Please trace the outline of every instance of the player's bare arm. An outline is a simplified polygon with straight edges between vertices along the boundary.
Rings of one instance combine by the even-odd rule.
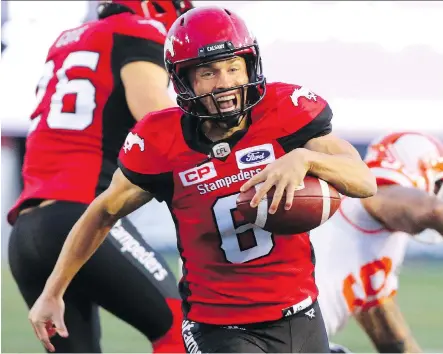
[[[63,321],[63,314],[59,310],[65,307],[59,305],[66,290],[72,280],[81,268],[94,253],[104,240],[110,230],[118,219],[130,213],[151,200],[153,195],[134,185],[124,176],[119,168],[114,174],[110,187],[93,201],[82,216],[73,227],[65,242],[53,271],[47,281],[42,294],[34,305],[29,314],[29,318],[34,328],[36,334],[48,350],[54,351],[54,347],[50,342],[48,332],[45,326],[45,321],[52,321],[55,325],[59,334],[67,337],[67,331]]]
[[[368,168],[352,145],[343,140],[328,134],[328,135],[310,140],[304,147],[296,149],[278,159],[268,166],[261,172],[253,177],[240,188],[242,192],[259,183],[263,182],[251,202],[251,207],[256,207],[261,199],[272,187],[277,186],[269,211],[271,214],[275,213],[283,195],[286,195],[285,209],[290,210],[295,190],[300,184],[308,173],[316,176],[334,185],[340,193],[353,197],[366,198],[374,195],[377,189],[376,181]]]
[[[307,142],[304,148],[310,151],[303,151],[306,153],[309,166],[309,173],[314,175],[334,185],[341,194],[351,197],[362,198],[373,196],[377,191],[377,187],[376,180],[365,163],[362,160],[358,152],[350,143],[331,134],[312,139]]]
[[[380,222],[387,228],[392,230],[401,231],[414,235],[428,228],[433,229],[443,235],[443,201],[439,199],[434,195],[430,195],[426,192],[418,189],[395,185],[381,186],[376,195],[370,198],[362,200],[363,205],[370,215]]]
[[[119,168],[114,174],[112,182],[108,189],[95,199],[72,229],[65,243],[56,265],[51,275],[48,279],[44,292],[49,295],[54,296],[62,296],[73,277],[83,265],[88,260],[103,241],[115,222],[122,217],[127,215],[152,199],[152,195],[139,187],[132,184],[122,173]]]
[[[413,336],[398,306],[393,298],[388,298],[382,304],[361,312],[355,316],[358,322],[363,328],[371,339],[377,350],[381,353],[420,353],[422,351]]]
[[[126,99],[130,110],[132,114],[137,121],[141,120],[145,115],[151,112],[175,106],[175,104],[169,96],[167,91],[168,81],[168,76],[166,70],[158,65],[150,62],[142,61],[130,62],[121,68],[121,76],[125,90]]]
[[[57,297],[62,296],[72,279],[79,270],[93,254],[103,241],[111,228],[120,218],[129,214],[148,202],[152,199],[152,195],[139,187],[133,184],[124,176],[119,168],[114,174],[111,184],[108,189],[95,199],[74,226],[68,236],[53,271],[46,284],[44,294]]]

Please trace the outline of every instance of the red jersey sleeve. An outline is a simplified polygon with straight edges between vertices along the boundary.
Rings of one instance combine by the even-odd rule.
[[[277,88],[278,116],[279,123],[283,128],[285,135],[278,139],[278,141],[286,152],[303,146],[311,139],[329,134],[332,130],[332,126],[331,122],[333,115],[332,111],[327,102],[321,97],[306,88],[300,86],[285,84]]]
[[[117,21],[113,32],[112,61],[113,72],[118,75],[122,67],[132,62],[139,61],[144,61],[151,62],[164,68],[163,48],[166,32],[162,24],[157,21],[145,19],[135,15],[125,13],[118,16],[122,16],[121,21]]]
[[[169,202],[172,198],[173,184],[173,175],[166,154],[167,149],[162,142],[151,128],[151,115],[148,115],[137,123],[127,136],[123,146],[120,151],[118,161],[118,165],[125,177],[132,183],[153,194],[157,200]]]

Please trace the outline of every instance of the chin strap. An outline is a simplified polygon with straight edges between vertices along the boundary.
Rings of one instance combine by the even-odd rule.
[[[248,114],[239,115],[241,114],[233,116],[223,119],[214,119],[213,121],[218,128],[222,129],[226,129],[226,128],[230,129],[236,127],[240,125],[247,115]],[[220,125],[222,124],[226,125],[224,126]]]
[[[244,119],[248,117],[248,114],[242,114],[244,115],[231,116],[233,117],[226,118],[222,120],[221,119],[217,119],[205,118],[199,119],[199,122],[196,128],[196,132],[199,136],[201,133],[201,135],[206,137],[206,139],[210,140],[203,131],[202,126],[207,120],[212,121],[218,128],[223,130],[230,129],[231,129],[240,125]],[[243,131],[248,128],[243,129],[233,133],[233,135],[235,135]],[[212,141],[213,144],[217,144],[217,142]],[[223,126],[221,125],[223,122]]]

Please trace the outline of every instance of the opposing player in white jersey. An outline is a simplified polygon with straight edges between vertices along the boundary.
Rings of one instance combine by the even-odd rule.
[[[326,223],[311,232],[311,238],[316,254],[316,278],[320,293],[319,300],[329,336],[333,335],[343,328],[349,318],[353,315],[366,332],[379,352],[417,352],[421,351],[410,331],[395,301],[395,295],[398,288],[398,272],[404,258],[408,237],[421,237],[425,233],[433,233],[443,241],[443,190],[441,186],[443,179],[443,144],[434,138],[423,134],[410,132],[399,132],[384,136],[370,145],[365,160],[377,179],[379,188],[375,196],[365,199],[343,198],[339,211]],[[332,352],[341,352],[336,348],[331,348]]]

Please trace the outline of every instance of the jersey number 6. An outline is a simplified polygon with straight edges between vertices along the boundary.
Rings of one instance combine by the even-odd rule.
[[[220,198],[214,204],[212,209],[217,229],[221,237],[221,247],[225,254],[227,261],[234,263],[244,263],[268,255],[271,251],[274,245],[272,233],[264,230],[250,223],[240,223],[237,221],[241,219],[240,215],[236,208],[236,203],[239,193]]]

